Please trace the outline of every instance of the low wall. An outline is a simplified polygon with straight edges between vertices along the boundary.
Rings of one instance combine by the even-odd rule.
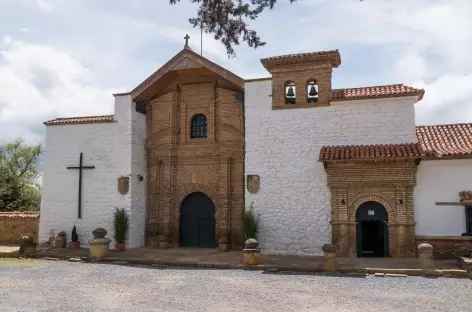
[[[433,258],[453,258],[461,255],[465,248],[472,248],[472,236],[416,236],[416,245],[423,243],[427,243],[433,245]]]
[[[39,224],[39,212],[0,212],[0,244],[17,244],[21,243],[22,237],[26,235],[32,236],[36,243],[38,238]]]

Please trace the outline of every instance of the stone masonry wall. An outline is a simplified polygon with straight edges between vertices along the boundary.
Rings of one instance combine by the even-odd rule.
[[[17,244],[21,243],[23,236],[28,235],[32,236],[36,242],[38,238],[39,222],[39,213],[35,212],[0,212],[0,244]]]
[[[331,241],[330,215],[331,211],[331,196],[323,164],[318,162],[320,148],[324,145],[404,143],[416,141],[414,114],[414,98],[402,98],[337,102],[325,107],[273,110],[271,95],[272,89],[271,80],[247,82],[245,88],[245,134],[246,142],[245,175],[260,175],[260,190],[253,195],[246,190],[245,201],[246,207],[254,202],[254,208],[261,216],[260,238],[263,253],[294,254],[322,254],[321,246]]]
[[[472,249],[472,237],[468,236],[416,236],[416,246],[422,243],[427,243],[433,245],[433,256],[436,258],[454,258],[461,255],[462,252],[466,249]]]

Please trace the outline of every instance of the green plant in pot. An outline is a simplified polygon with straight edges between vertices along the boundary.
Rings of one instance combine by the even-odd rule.
[[[70,245],[71,248],[80,248],[80,243],[76,228],[75,224],[72,230],[71,240]]]
[[[259,230],[260,221],[260,217],[255,212],[253,208],[253,204],[252,202],[249,208],[250,209],[244,208],[242,209],[241,214],[241,219],[244,238],[246,240],[250,238],[252,238],[257,239],[257,235]]]
[[[115,250],[118,251],[124,251],[126,248],[125,244],[128,233],[129,227],[129,217],[126,212],[124,208],[116,208],[114,215],[114,228]]]

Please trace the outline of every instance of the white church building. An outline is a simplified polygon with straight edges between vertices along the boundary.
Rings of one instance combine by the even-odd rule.
[[[332,89],[332,71],[342,64],[339,50],[269,57],[260,61],[271,77],[245,80],[186,47],[129,93],[115,94],[114,115],[59,118],[45,122],[46,134],[39,242],[44,243],[60,231],[70,232],[75,224],[82,246],[86,247],[94,229],[100,227],[106,228],[111,239],[114,207],[125,208],[131,218],[126,248],[150,246],[213,248],[223,241],[238,250],[244,243],[239,215],[241,208],[252,206],[260,217],[259,239],[263,254],[321,255],[324,243],[336,244],[340,256],[414,257],[418,243],[428,242],[434,246],[436,257],[450,257],[472,243],[472,124],[415,126],[415,105],[420,105],[426,91],[401,84],[341,89]]]

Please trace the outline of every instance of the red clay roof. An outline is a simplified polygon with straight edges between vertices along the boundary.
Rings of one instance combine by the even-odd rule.
[[[44,124],[48,126],[53,125],[77,124],[81,124],[102,123],[106,123],[113,122],[114,120],[114,115],[104,115],[100,116],[94,116],[76,117],[62,118],[58,118],[44,122]]]
[[[457,157],[472,156],[472,123],[466,124],[455,124],[443,125],[421,126],[416,127],[416,133],[418,140],[421,144],[422,148],[425,152],[425,156],[438,158],[443,157]]]
[[[23,218],[21,219],[28,218],[30,219],[35,218],[39,218],[39,212],[26,212],[12,211],[10,212],[0,212],[0,218]]]
[[[261,62],[266,69],[268,70],[274,66],[284,64],[294,63],[298,61],[302,61],[305,62],[313,60],[314,61],[330,61],[333,67],[338,67],[341,63],[341,59],[340,55],[339,50],[335,50],[325,51],[321,51],[305,53],[292,54],[276,56],[261,59]]]
[[[355,88],[337,89],[332,90],[332,101],[360,100],[361,99],[384,98],[406,96],[417,96],[419,102],[423,97],[425,92],[424,89],[418,89],[408,86],[401,84],[395,84],[391,85],[387,85]]]
[[[336,146],[326,146],[322,147],[319,157],[319,161],[328,162],[345,161],[362,160],[360,161],[378,160],[413,159],[421,157],[422,153],[421,147],[419,143],[409,143],[405,144],[392,144],[358,145]]]
[[[459,191],[459,196],[461,201],[467,201],[465,200],[469,201],[472,200],[472,191],[461,191],[460,193]]]

